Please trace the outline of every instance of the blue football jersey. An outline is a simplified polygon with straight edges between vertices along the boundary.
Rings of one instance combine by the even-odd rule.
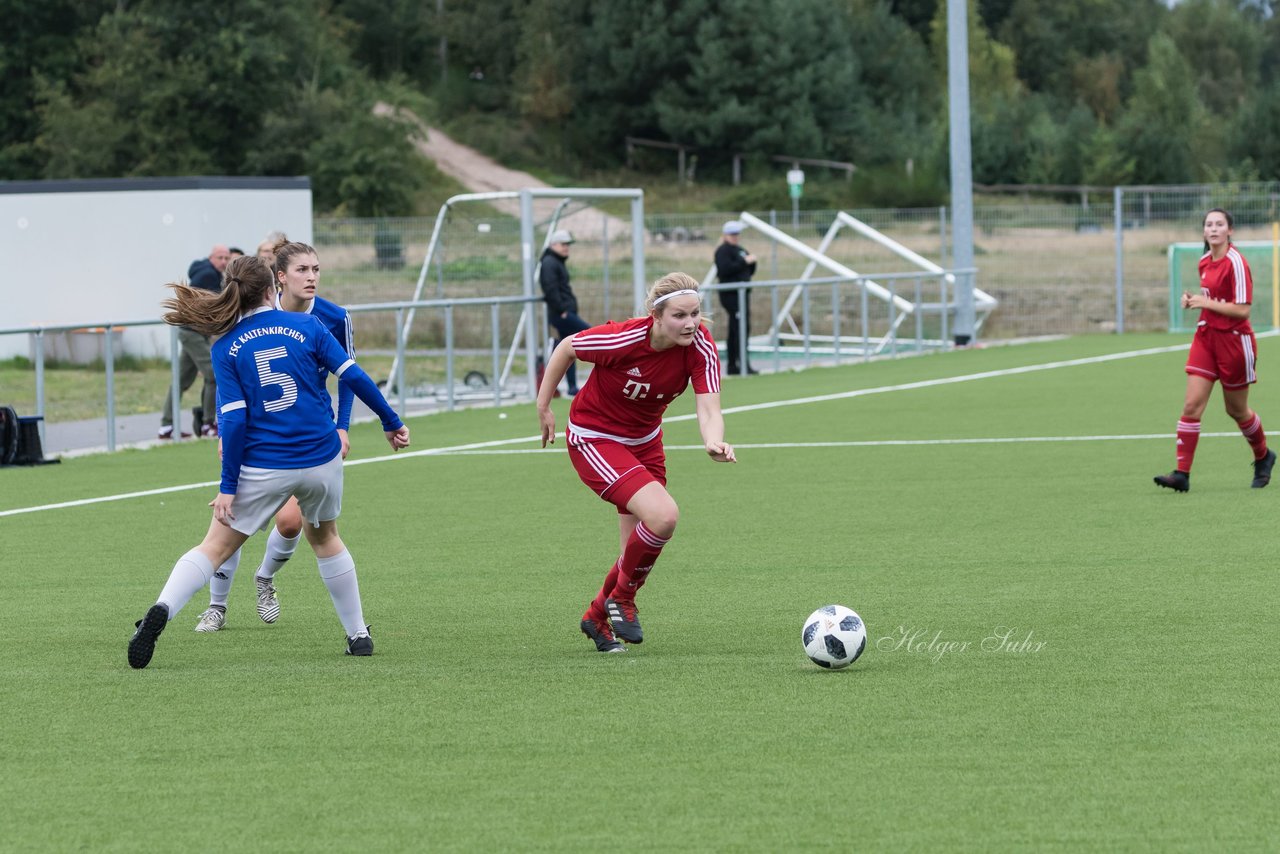
[[[308,302],[304,313],[310,314],[320,320],[346,351],[348,358],[355,359],[355,354],[352,324],[349,312],[341,306],[320,297],[316,297]],[[354,393],[351,386],[339,382],[336,421],[337,428],[345,430],[349,429]],[[328,404],[332,408],[331,398],[328,391],[327,382],[330,371],[321,365],[316,378]],[[276,295],[276,307],[281,309],[280,294]]]
[[[385,431],[399,429],[401,422],[377,388],[318,319],[309,314],[287,312],[264,307],[242,318],[231,330],[215,342],[212,349],[219,408],[219,427],[223,440],[223,474],[221,492],[235,493],[241,465],[272,469],[298,469],[324,464],[339,453],[341,446],[334,423],[330,398],[323,384],[316,380],[321,370],[339,375],[345,384],[350,382],[359,396],[379,414]]]

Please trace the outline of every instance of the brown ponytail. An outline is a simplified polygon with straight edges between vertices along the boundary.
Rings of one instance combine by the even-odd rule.
[[[222,291],[216,294],[181,283],[167,285],[174,291],[173,296],[162,301],[162,306],[167,310],[161,317],[169,325],[188,327],[206,335],[219,336],[230,330],[243,315],[263,304],[265,296],[273,287],[271,272],[265,263],[255,256],[242,256],[232,260],[224,271]]]

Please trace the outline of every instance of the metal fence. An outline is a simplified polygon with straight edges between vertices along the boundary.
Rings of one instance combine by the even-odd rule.
[[[1269,223],[1277,218],[1280,182],[1246,184],[1070,189],[1055,196],[1011,189],[974,208],[976,284],[1001,302],[980,333],[987,340],[1054,334],[1162,330],[1168,328],[1168,246],[1199,238],[1204,211],[1221,206],[1234,213],[1237,241],[1270,239]],[[316,219],[315,240],[325,268],[324,293],[345,304],[410,298],[435,219],[361,220]],[[518,220],[496,211],[454,221],[429,274],[436,298],[520,293]],[[603,226],[578,235],[568,263],[584,317],[591,321],[628,316],[634,310],[626,235],[599,216]],[[723,222],[738,217],[740,210],[690,214],[647,213],[644,225],[649,238],[645,264],[650,278],[680,269],[699,278],[710,264]],[[945,268],[951,261],[950,211],[946,208],[861,209],[848,212]],[[832,258],[862,274],[901,270],[901,259],[855,234],[842,234],[829,249]],[[831,210],[773,211],[750,212],[810,245],[816,245],[837,214]],[[799,276],[806,262],[764,236],[747,231],[741,242],[762,260],[757,276],[777,280]],[[753,334],[766,332],[769,318],[762,313],[752,318]],[[1255,270],[1255,283],[1271,275],[1268,270]],[[610,211],[625,220],[621,207]]]
[[[1000,302],[979,333],[981,339],[994,340],[1052,334],[1165,330],[1171,325],[1169,245],[1199,239],[1204,211],[1221,206],[1234,214],[1237,242],[1271,240],[1271,223],[1279,219],[1280,182],[1247,184],[1066,190],[1056,197],[1015,190],[975,208],[975,284]],[[481,207],[452,213],[426,276],[421,313],[407,335],[399,335],[398,313],[409,307],[435,223],[435,218],[367,219],[316,218],[312,234],[322,263],[321,294],[353,310],[362,362],[387,372],[396,353],[406,354],[403,383],[410,393],[433,389],[446,407],[469,397],[491,397],[498,381],[522,373],[515,366],[519,311],[525,305],[519,218],[501,209]],[[807,261],[763,233],[747,230],[740,243],[760,258],[749,334],[753,347],[765,346],[764,363],[825,357],[849,337],[875,338],[876,305],[863,309],[857,279],[810,281],[794,322],[804,344],[800,353],[777,336],[778,294],[803,275]],[[575,238],[568,263],[582,316],[593,324],[636,314],[627,206],[600,204],[600,211],[582,204],[570,210]],[[701,279],[710,267],[723,223],[742,214],[741,210],[691,214],[647,213],[645,266],[649,280],[678,269]],[[851,210],[854,216],[944,268],[951,266],[950,212],[947,208]],[[876,243],[845,230],[831,244],[827,254],[861,276],[893,281],[907,299],[919,287],[919,302],[947,305],[946,289],[918,271],[902,273],[902,260]],[[37,415],[45,414],[45,355],[54,352],[55,332],[92,327],[155,326],[152,321],[110,324],[87,319],[83,325],[0,331],[33,336],[40,352],[29,386],[3,388],[6,403],[34,404]],[[814,247],[836,217],[835,210],[750,212]],[[922,312],[896,336],[880,339],[896,348],[903,339],[946,343],[948,311]],[[104,412],[113,418],[112,361],[106,357]],[[1269,270],[1254,268],[1255,288],[1271,286]],[[864,349],[852,345],[835,358],[861,358]],[[114,335],[101,336],[109,353]],[[708,298],[713,324],[718,305]],[[157,390],[156,410],[165,392]]]
[[[467,403],[499,405],[505,401],[532,399],[535,361],[550,343],[539,339],[531,349],[522,337],[521,311],[528,306],[541,313],[541,297],[509,296],[394,301],[347,306],[357,328],[372,331],[358,335],[358,359],[376,379],[383,379],[399,412],[437,408],[450,410]],[[954,278],[973,271],[944,270],[934,273],[918,271],[876,274],[873,288],[869,276],[771,280],[708,286],[704,304],[711,309],[718,290],[738,290],[741,296],[756,294],[756,312],[771,329],[750,339],[751,353],[759,363],[779,368],[838,363],[945,348],[949,321],[955,307]],[[81,331],[80,327],[65,325],[0,330],[0,335],[23,335],[29,337],[32,365],[30,389],[4,389],[9,401],[31,408],[39,419],[42,442],[49,397],[66,393],[58,388],[58,371],[47,370],[48,356],[61,333]],[[100,324],[101,359],[105,384],[103,442],[108,451],[116,448],[118,333],[125,329],[163,326],[158,320]],[[171,329],[169,384],[174,392],[174,425],[181,424],[176,329]],[[797,295],[794,312],[779,311],[788,293]],[[417,311],[421,323],[407,328],[403,320],[409,310]],[[889,293],[887,301],[869,296],[877,287]],[[915,308],[905,313],[894,298],[901,297]],[[369,340],[385,338],[388,348],[380,349]],[[165,387],[154,388],[157,410]],[[716,328],[714,335],[722,340],[729,330]]]

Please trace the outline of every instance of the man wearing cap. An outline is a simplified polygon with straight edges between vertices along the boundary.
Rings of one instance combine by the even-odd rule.
[[[193,410],[198,423],[193,427],[206,437],[217,437],[216,385],[211,354],[211,338],[186,327],[180,327],[177,332],[180,347],[179,364],[179,390],[181,394],[193,385],[197,375],[204,379],[200,406]],[[232,256],[226,245],[215,245],[207,258],[196,259],[188,268],[188,281],[192,287],[216,293],[221,292],[223,273]],[[162,424],[158,432],[158,438],[164,440],[172,439],[174,434],[172,386],[168,391],[162,413]],[[191,435],[179,430],[180,437],[186,438]]]
[[[557,344],[565,338],[591,327],[578,314],[578,304],[575,295],[570,286],[570,276],[565,263],[570,253],[570,245],[575,241],[568,230],[560,229],[550,235],[548,246],[541,257],[538,270],[538,279],[547,304],[548,321],[557,331]],[[568,393],[572,397],[578,390],[575,365],[570,365],[567,373]]]
[[[718,281],[722,284],[750,281],[757,268],[756,258],[739,245],[740,235],[745,226],[740,220],[730,220],[723,225],[723,240],[716,249],[714,257]],[[741,344],[739,334],[739,314],[745,320],[748,336],[750,329],[750,290],[745,291],[740,307],[739,294],[736,289],[718,290],[720,303],[727,313],[728,331],[726,361],[726,373],[730,375],[759,373],[748,363],[742,364]]]

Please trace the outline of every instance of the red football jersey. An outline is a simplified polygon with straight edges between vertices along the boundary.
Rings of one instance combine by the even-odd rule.
[[[700,325],[693,343],[688,346],[677,345],[661,351],[652,349],[649,342],[654,321],[651,316],[619,322],[610,322],[576,333],[572,340],[577,357],[594,365],[589,377],[573,400],[569,415],[569,429],[580,436],[612,439],[628,444],[640,444],[657,436],[661,428],[662,415],[669,404],[685,390],[691,379],[695,394],[720,392],[720,367],[716,345],[706,325]]]
[[[1246,261],[1233,245],[1229,245],[1225,256],[1215,262],[1207,251],[1201,258],[1198,264],[1202,294],[1214,300],[1239,304],[1251,304],[1253,287],[1250,269]],[[1252,332],[1249,320],[1232,318],[1203,308],[1198,323],[1215,329],[1248,333]]]

